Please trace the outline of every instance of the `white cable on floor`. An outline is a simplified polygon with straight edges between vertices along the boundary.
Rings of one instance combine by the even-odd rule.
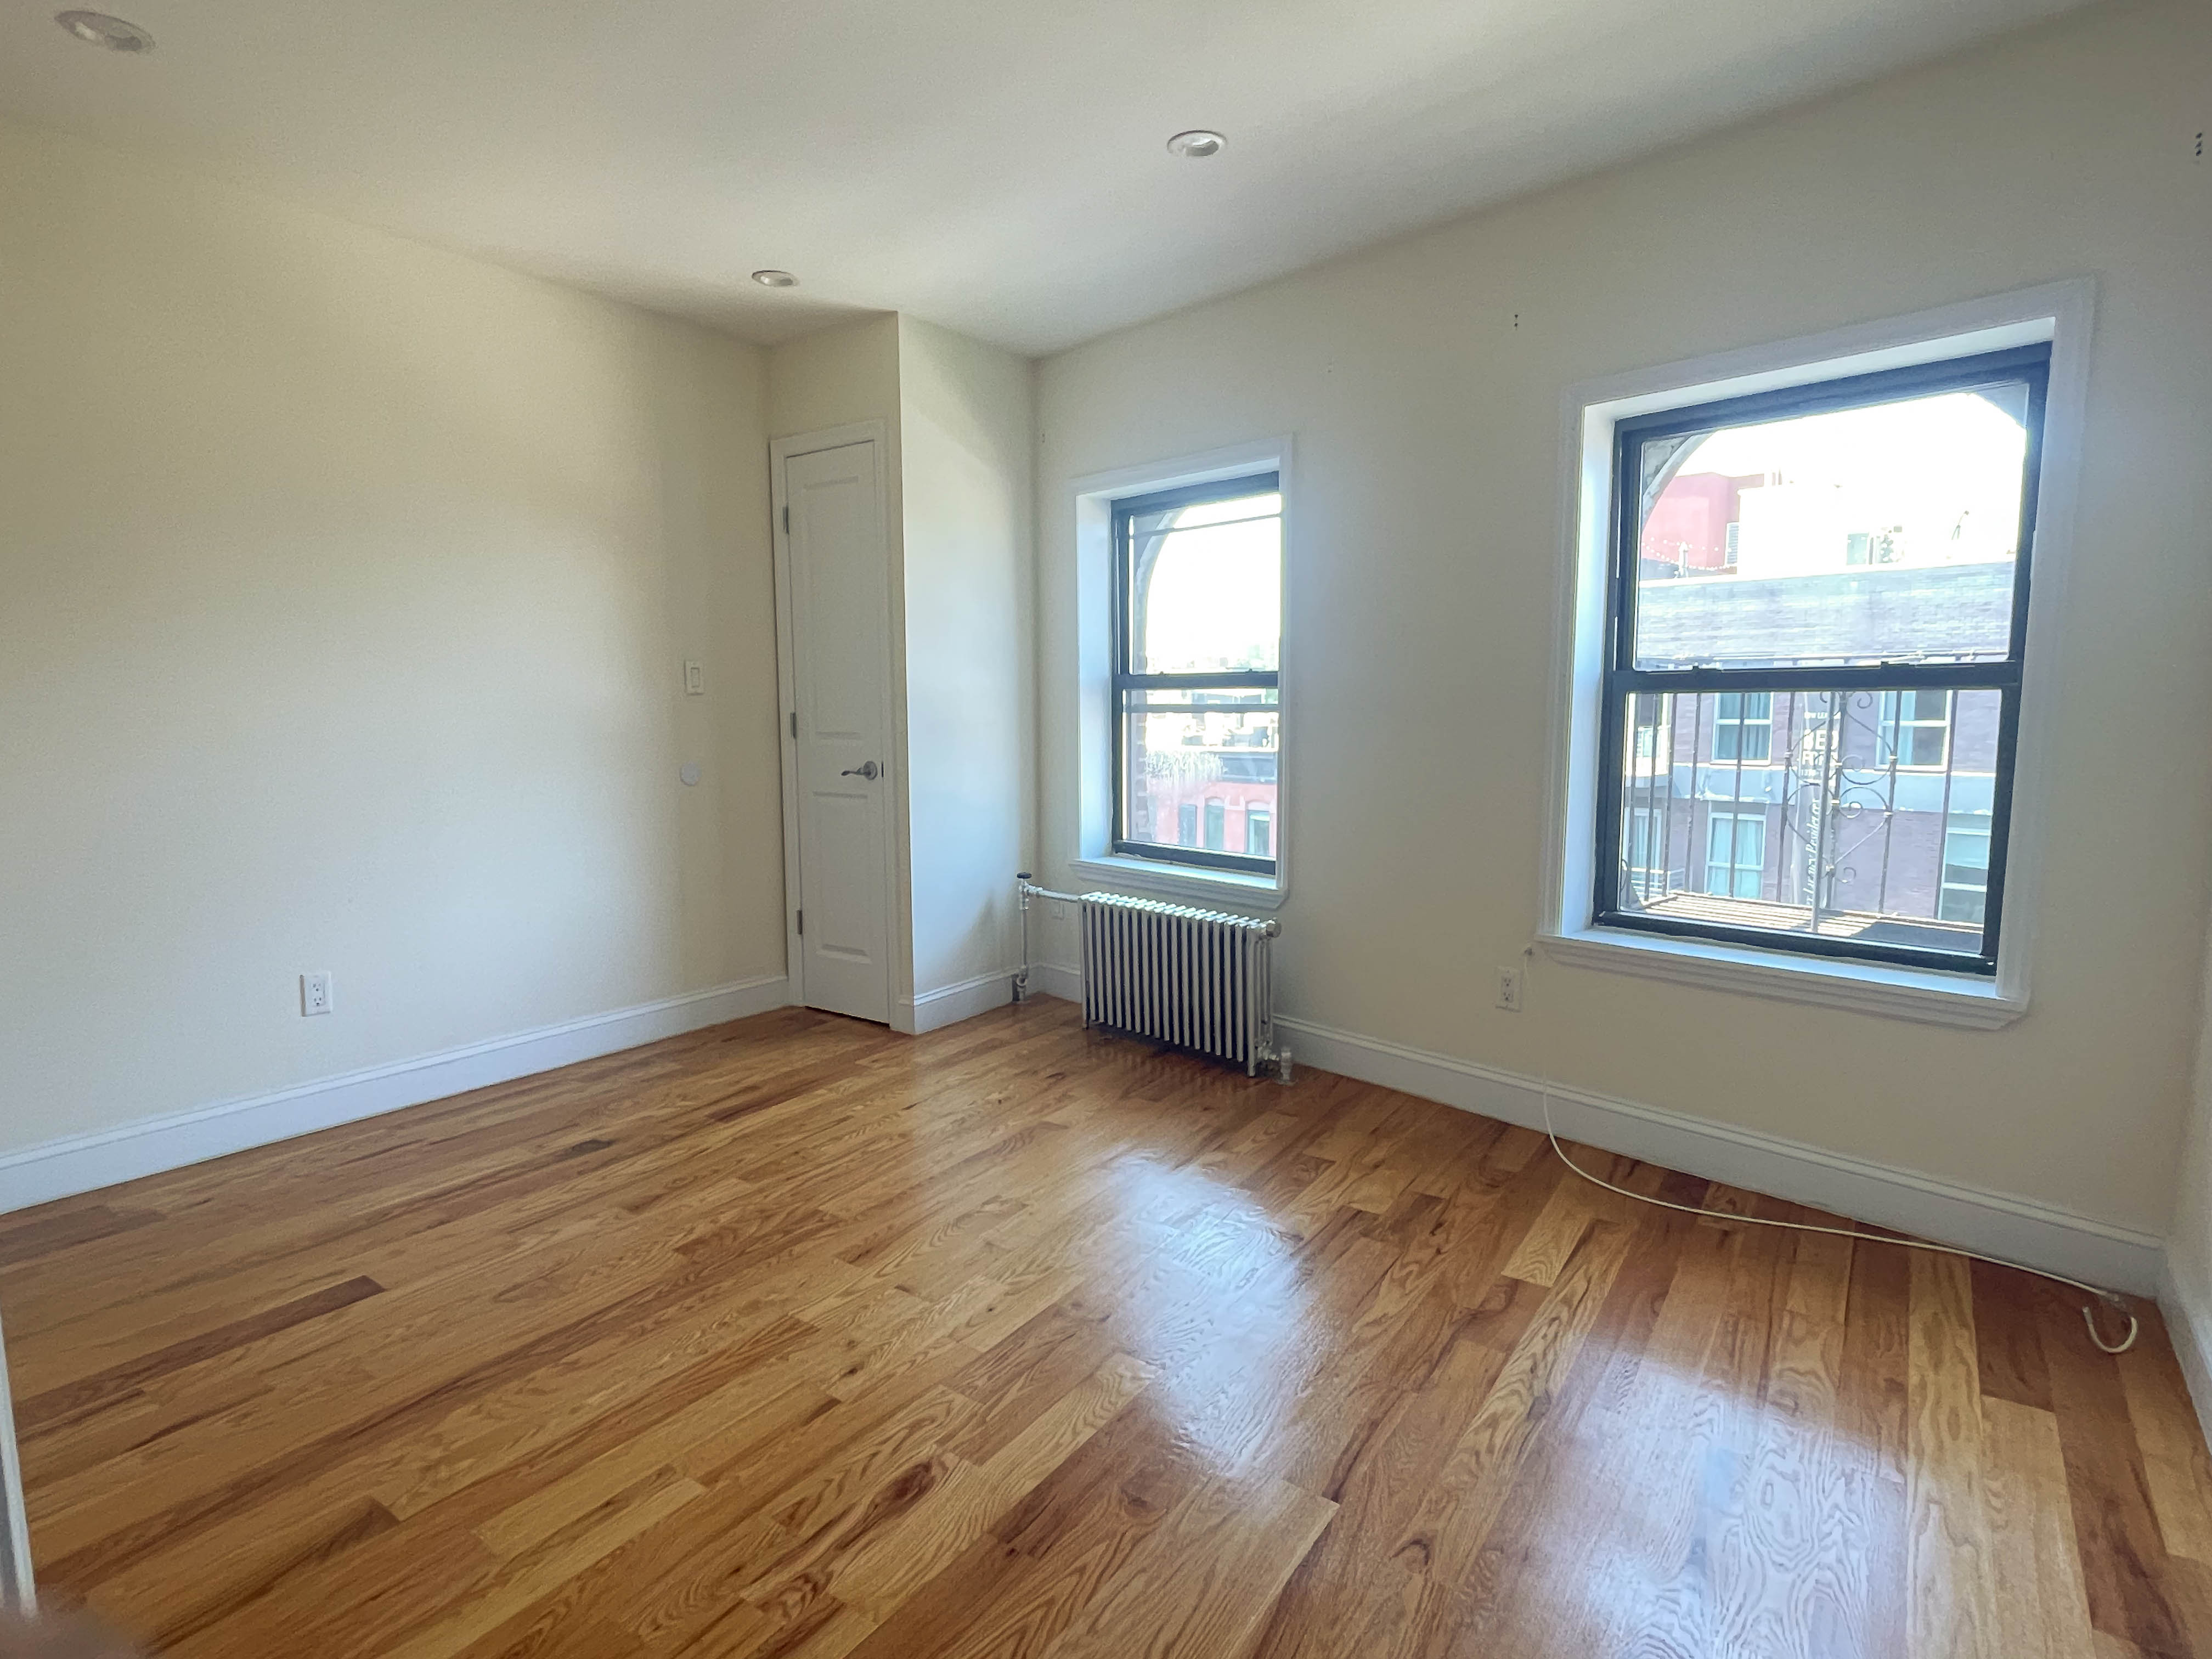
[[[1589,1172],[1569,1158],[1553,1125],[1549,1075],[1540,1078],[1542,1113],[1547,1138],[1555,1154],[1571,1172],[1597,1187],[1644,1204],[1733,1224],[1747,1224],[1836,1237],[1951,1255],[2026,1273],[2087,1293],[2125,1314],[2128,1322],[2127,1334],[2116,1345],[2107,1343],[2099,1331],[2091,1304],[2084,1304],[2081,1311],[2093,1343],[2106,1354],[2123,1354],[2133,1347],[2140,1333],[2139,1321],[2119,1293],[2067,1277],[1966,1249],[1917,1240],[1859,1232],[1852,1230],[1778,1220],[1690,1206],[1632,1192]],[[1533,946],[1524,948],[1523,957],[1533,958]]]

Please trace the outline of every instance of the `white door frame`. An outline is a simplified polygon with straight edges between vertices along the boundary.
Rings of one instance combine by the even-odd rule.
[[[877,495],[885,540],[885,563],[893,580],[885,595],[892,660],[886,664],[882,715],[888,788],[884,816],[884,890],[891,911],[887,932],[893,957],[889,997],[895,1022],[900,1011],[903,976],[897,966],[908,959],[906,915],[897,857],[899,827],[905,822],[905,749],[893,683],[903,662],[898,638],[903,616],[895,586],[902,549],[891,515],[889,486],[889,431],[884,419],[875,417],[823,430],[770,439],[771,523],[775,573],[779,703],[778,726],[782,783],[783,848],[788,994],[793,1005],[805,1005],[805,959],[797,923],[802,898],[795,678],[795,635],[792,607],[793,574],[787,525],[787,461],[793,458],[864,441],[873,441]]]

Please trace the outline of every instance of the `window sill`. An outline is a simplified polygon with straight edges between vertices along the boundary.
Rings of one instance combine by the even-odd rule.
[[[1287,894],[1280,875],[1273,879],[1229,871],[1214,871],[1124,855],[1108,854],[1073,860],[1070,867],[1085,876],[1112,886],[1134,888],[1146,896],[1162,896],[1262,910],[1279,909]]]
[[[1717,944],[1654,938],[1622,930],[1590,929],[1543,936],[1547,954],[1570,965],[1602,971],[1626,972],[1713,988],[1962,1028],[1994,1030],[2012,1024],[2027,1012],[2027,1000],[1977,976],[1806,957]]]

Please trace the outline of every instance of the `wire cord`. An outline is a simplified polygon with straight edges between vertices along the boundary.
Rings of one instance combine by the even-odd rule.
[[[1551,1069],[1547,1062],[1540,1079],[1541,1108],[1546,1133],[1555,1155],[1574,1174],[1594,1185],[1637,1202],[1691,1215],[1724,1221],[1844,1237],[1949,1255],[2012,1269],[2081,1291],[2116,1310],[2128,1320],[2125,1335],[2116,1344],[2107,1342],[2099,1328],[2093,1304],[2085,1304],[2081,1311],[2092,1343],[2100,1351],[2115,1356],[2133,1349],[2140,1334],[2140,1321],[2120,1293],[2103,1287],[1970,1250],[1921,1241],[1808,1224],[1782,1221],[1686,1205],[1635,1193],[1595,1176],[1574,1162],[1560,1141],[1553,1121]],[[1520,955],[1527,967],[1533,969],[1538,958],[1534,940],[1523,945]]]
[[[1580,1166],[1567,1153],[1553,1125],[1551,1090],[1547,1081],[1541,1096],[1546,1132],[1554,1153],[1571,1172],[1597,1187],[1641,1203],[1699,1217],[1848,1238],[1955,1256],[2022,1272],[2082,1291],[2124,1313],[2127,1320],[2127,1333],[2117,1345],[2107,1342],[2099,1329],[2092,1304],[2085,1304],[2081,1310],[2092,1341],[2100,1350],[2114,1356],[2132,1349],[2141,1331],[2138,1319],[2118,1293],[2087,1283],[1966,1249],[1916,1240],[1864,1233],[1854,1230],[1779,1220],[1691,1206],[1638,1194],[1603,1179]]]

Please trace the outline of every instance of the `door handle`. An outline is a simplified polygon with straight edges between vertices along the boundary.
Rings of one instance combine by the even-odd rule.
[[[858,775],[866,780],[873,781],[880,775],[882,769],[875,760],[868,760],[857,768],[846,769],[839,775],[845,776]]]

